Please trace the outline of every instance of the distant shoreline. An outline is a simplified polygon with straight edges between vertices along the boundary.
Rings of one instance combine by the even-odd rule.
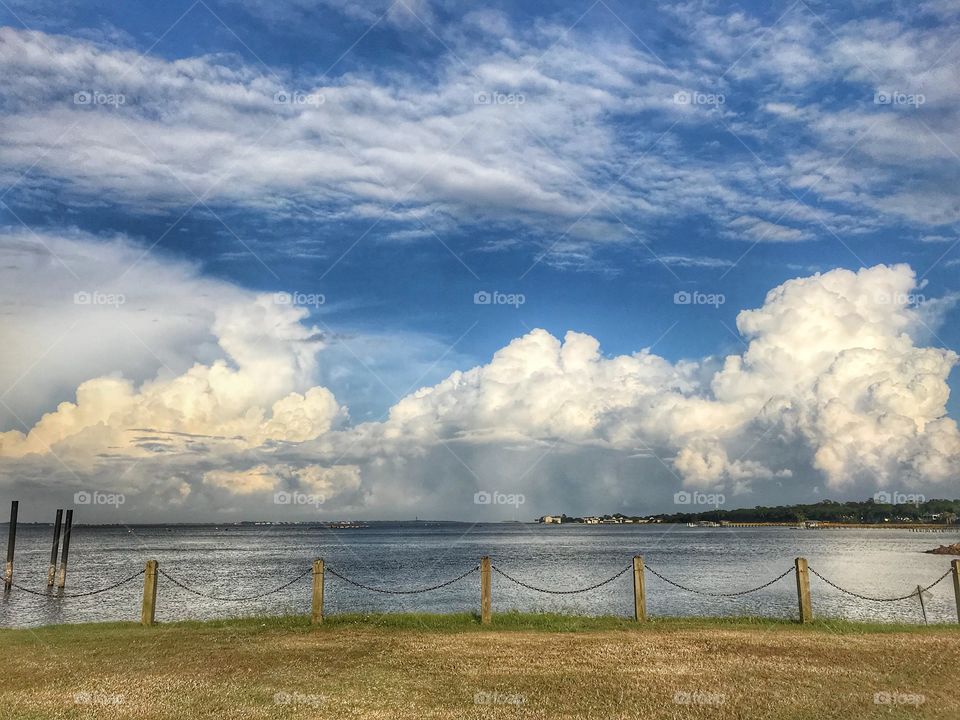
[[[819,522],[814,525],[804,525],[802,529],[895,529],[900,530],[905,529],[923,531],[927,530],[947,532],[951,531],[960,532],[960,525],[901,523],[851,523]],[[732,522],[720,527],[801,527],[802,523],[790,522]]]
[[[252,529],[269,526],[311,528],[330,530],[345,530],[368,529],[390,525],[518,525],[597,527],[637,527],[667,525],[687,526],[691,523],[675,521],[608,523],[585,523],[579,520],[561,523],[547,523],[536,521],[516,521],[512,520],[475,522],[456,520],[419,521],[409,520],[364,520],[349,525],[336,522],[306,521],[257,521],[173,523],[75,523],[72,527],[99,528],[192,528]],[[731,522],[697,525],[698,529],[744,528],[755,527],[780,527],[798,529],[879,529],[948,532],[960,532],[960,525],[905,523],[858,523],[818,522],[806,525],[801,522]],[[51,522],[21,522],[17,523],[21,527],[53,527]],[[9,523],[0,521],[0,527],[6,527]]]
[[[960,525],[893,523],[837,523],[821,522],[811,525],[794,522],[728,522],[723,524],[697,525],[697,529],[712,529],[758,527],[780,527],[798,529],[878,529],[930,531],[945,532],[960,532]],[[690,524],[680,521],[663,521],[655,523],[604,523],[596,524],[580,522],[550,523],[534,523],[546,526],[578,526],[601,527],[641,526],[660,525],[677,525],[686,526]]]
[[[899,529],[960,529],[960,500],[940,499],[928,499],[924,496],[882,491],[863,501],[850,501],[838,502],[826,499],[812,504],[799,504],[770,507],[762,506],[724,509],[725,497],[721,494],[693,493],[682,491],[675,494],[675,504],[686,511],[638,516],[619,513],[578,517],[565,514],[540,516],[537,521],[546,524],[582,523],[587,524],[628,524],[667,523],[714,527],[722,526],[745,527],[780,526],[814,528],[872,528],[883,527]],[[704,505],[710,505],[713,509],[702,509]]]

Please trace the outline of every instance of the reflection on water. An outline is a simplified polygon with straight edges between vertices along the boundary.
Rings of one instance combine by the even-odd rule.
[[[796,530],[788,528],[689,528],[682,525],[624,526],[422,523],[372,523],[368,528],[336,530],[304,526],[74,527],[67,590],[74,593],[106,586],[139,570],[149,558],[158,560],[161,568],[186,584],[213,595],[242,596],[273,588],[298,576],[318,556],[346,576],[369,585],[399,590],[434,585],[463,573],[486,554],[509,575],[539,587],[565,589],[589,586],[619,572],[638,554],[659,573],[686,586],[714,592],[731,592],[759,585],[789,568],[797,555],[806,557],[814,569],[839,585],[865,595],[898,596],[931,582],[949,569],[951,557],[922,553],[956,535],[933,535],[894,530]],[[0,602],[0,627],[139,619],[142,579],[89,598],[59,599],[33,596],[16,590]],[[678,590],[647,574],[648,611],[651,616],[703,616],[744,615],[792,618],[796,613],[796,594],[793,574],[757,593],[734,599],[709,598]],[[327,613],[411,611],[446,612],[477,610],[479,603],[479,575],[474,574],[449,587],[420,595],[383,595],[360,590],[332,576],[327,576],[325,604]],[[192,595],[160,577],[157,616],[158,621],[211,618],[242,614],[307,614],[310,601],[309,575],[277,595],[241,603],[216,602]],[[520,588],[495,574],[493,580],[493,612],[511,609],[628,616],[633,612],[631,572],[609,584],[583,595],[551,596]],[[923,622],[917,598],[895,603],[872,603],[841,594],[813,577],[811,581],[815,615],[863,620]],[[21,524],[17,537],[16,582],[38,591],[45,587],[52,528]],[[957,621],[951,577],[934,587],[926,604],[930,622]]]

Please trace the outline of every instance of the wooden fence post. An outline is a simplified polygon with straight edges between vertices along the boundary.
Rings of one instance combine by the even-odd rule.
[[[59,545],[63,513],[63,509],[57,509],[53,535],[53,541],[47,580],[47,587],[53,587],[55,581],[56,575],[57,557],[59,549]]]
[[[635,621],[642,622],[646,620],[646,601],[645,592],[644,561],[642,556],[635,556],[633,559],[633,578],[635,613]]]
[[[956,559],[952,561],[952,572],[956,603],[957,608],[958,622],[960,622],[960,560]]]
[[[8,541],[4,582],[4,588],[5,592],[10,592],[12,586],[17,525],[17,521],[19,501],[11,501],[10,517],[8,529]]]
[[[311,624],[315,625],[323,623],[324,584],[325,562],[323,559],[315,559],[313,564],[312,603]]]
[[[154,624],[155,620],[156,595],[157,589],[158,562],[155,560],[149,560],[146,564],[144,579],[144,585],[142,607],[141,624],[145,626],[150,626]]]
[[[481,624],[489,624],[491,621],[492,592],[491,561],[487,555],[481,558],[480,568],[481,580]]]
[[[799,615],[801,623],[809,623],[813,618],[810,590],[808,563],[805,558],[799,557],[795,561],[795,569],[797,589],[799,605]]]
[[[63,531],[63,541],[57,587],[62,590],[65,586],[71,533],[72,529],[73,509],[67,509],[66,514]]]

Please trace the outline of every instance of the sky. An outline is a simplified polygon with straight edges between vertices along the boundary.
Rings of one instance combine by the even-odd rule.
[[[960,344],[960,8],[953,2],[624,3],[295,0],[205,0],[157,3],[0,0],[0,496],[20,499],[23,520],[45,520],[54,507],[75,506],[89,522],[368,519],[528,520],[547,513],[648,513],[871,497],[878,491],[960,497],[957,348]]]

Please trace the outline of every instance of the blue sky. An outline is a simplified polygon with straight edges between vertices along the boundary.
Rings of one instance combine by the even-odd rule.
[[[26,241],[66,236],[87,249],[123,242],[162,267],[189,267],[197,277],[247,292],[323,295],[302,317],[327,343],[310,381],[330,389],[355,423],[378,420],[408,392],[488,361],[499,349],[539,327],[560,339],[569,329],[593,336],[608,359],[648,348],[671,363],[692,360],[711,368],[748,347],[736,318],[786,281],[833,270],[907,263],[918,281],[905,304],[917,310],[910,333],[918,345],[956,350],[960,342],[955,299],[960,253],[957,11],[947,2],[674,3],[651,6],[602,0],[581,3],[341,2],[242,0],[155,3],[41,2],[0,2],[0,48],[7,86],[1,93],[0,227]],[[18,380],[37,360],[26,351],[5,369],[16,383],[3,430],[28,428],[87,377],[115,374],[140,382],[211,358],[208,340],[186,350],[188,331],[136,340],[148,350],[111,361],[98,349],[76,349],[83,371]],[[522,295],[520,306],[475,303],[478,291]],[[678,292],[721,297],[713,304],[677,304]],[[957,372],[951,373],[948,413],[957,418]]]

